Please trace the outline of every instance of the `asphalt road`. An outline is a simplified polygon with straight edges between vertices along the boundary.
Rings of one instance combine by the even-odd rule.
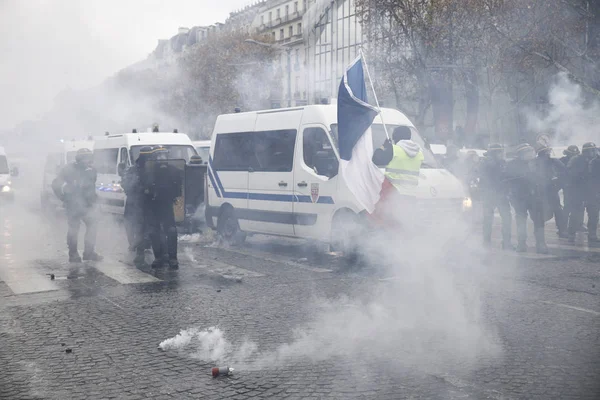
[[[68,265],[65,244],[65,221],[60,215],[42,216],[33,202],[0,207],[0,399],[238,399],[261,398],[312,399],[599,399],[600,391],[600,249],[559,242],[550,223],[547,229],[551,255],[523,254],[499,250],[499,235],[495,231],[495,248],[481,249],[478,233],[447,226],[420,233],[420,239],[408,243],[400,238],[387,237],[371,258],[353,265],[319,245],[303,241],[259,236],[251,237],[238,249],[220,246],[209,231],[200,236],[180,238],[180,270],[139,270],[131,265],[123,231],[117,223],[103,219],[98,249],[106,258],[104,262]],[[235,369],[232,376],[211,377],[211,367],[228,365]]]

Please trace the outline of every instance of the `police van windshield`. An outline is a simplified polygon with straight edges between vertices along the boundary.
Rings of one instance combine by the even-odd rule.
[[[169,151],[168,158],[171,159],[183,159],[187,163],[189,162],[191,157],[197,153],[193,146],[189,145],[161,145]],[[132,146],[130,150],[131,159],[134,163],[139,156],[140,149],[146,146],[140,145],[136,146]]]
[[[6,156],[2,155],[0,155],[0,174],[8,174],[9,172],[8,164]]]
[[[438,163],[433,154],[429,149],[425,148],[425,145],[424,141],[418,132],[414,127],[410,127],[412,134],[412,140],[421,147],[424,155],[424,160],[421,168],[440,168]],[[371,124],[373,148],[376,149],[382,146],[386,138],[385,130],[382,124]],[[339,149],[337,124],[332,124],[331,129],[332,135],[334,139],[336,147]],[[401,125],[394,125],[386,124],[386,127],[389,134],[391,136],[394,129]]]

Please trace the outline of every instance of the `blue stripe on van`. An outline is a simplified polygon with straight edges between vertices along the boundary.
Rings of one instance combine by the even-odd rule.
[[[220,198],[221,196],[214,179],[212,169],[210,164],[209,163],[208,170],[208,175],[212,185],[215,190],[216,195]]]
[[[209,157],[208,172],[209,170],[209,177],[216,193],[218,197],[228,198],[271,201],[291,202],[312,203],[312,199],[311,196],[304,195],[288,194],[262,193],[236,192],[226,192],[218,175],[217,171],[213,169],[212,162],[212,157]],[[319,204],[335,204],[333,198],[330,196],[320,196],[316,203]],[[217,186],[215,183],[216,180]]]
[[[213,172],[218,185],[219,189],[223,195],[225,195],[225,191],[220,179],[216,171],[213,168]],[[212,158],[213,157],[209,156],[209,164],[212,170]]]

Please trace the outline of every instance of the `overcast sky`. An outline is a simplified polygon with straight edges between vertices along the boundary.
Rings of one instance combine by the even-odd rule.
[[[248,0],[0,0],[0,128],[10,128],[24,119],[35,119],[49,109],[56,94],[66,87],[77,89],[93,86],[123,67],[145,58],[155,47],[159,38],[171,38],[180,26],[208,25],[225,20],[230,12],[252,2]]]

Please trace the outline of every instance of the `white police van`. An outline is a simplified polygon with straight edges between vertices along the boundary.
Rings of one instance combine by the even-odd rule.
[[[47,154],[45,162],[40,197],[41,205],[43,210],[51,208],[58,208],[62,207],[62,203],[55,195],[51,187],[53,180],[57,177],[60,170],[66,165],[75,161],[76,154],[79,149],[86,148],[93,151],[94,142],[90,139],[86,140],[81,140],[61,141],[51,149],[51,152]]]
[[[12,177],[18,174],[17,170],[11,168],[7,155],[3,147],[0,147],[0,199],[6,199],[10,201],[14,200],[14,189],[12,185]]]
[[[124,213],[125,195],[120,183],[122,173],[137,160],[141,148],[145,146],[162,146],[169,150],[169,159],[183,159],[187,164],[193,155],[197,154],[192,142],[186,133],[148,132],[139,133],[134,130],[132,133],[114,134],[108,134],[94,138],[94,166],[97,170],[98,176],[96,185],[100,210],[109,213],[122,215]]]
[[[231,242],[241,241],[247,233],[258,233],[311,239],[331,243],[336,236],[336,228],[347,216],[356,216],[363,210],[338,174],[339,155],[337,145],[337,105],[310,105],[301,107],[219,115],[217,119],[212,137],[205,193],[206,215],[207,225],[217,229],[222,237]],[[399,111],[392,109],[382,109],[383,118],[390,134],[396,126],[409,126],[414,140],[422,147],[425,156],[416,197],[439,209],[460,212],[471,205],[460,182],[449,172],[439,167],[432,153],[424,148],[423,140],[407,117]],[[374,121],[372,128],[375,149],[387,138],[379,115]]]

